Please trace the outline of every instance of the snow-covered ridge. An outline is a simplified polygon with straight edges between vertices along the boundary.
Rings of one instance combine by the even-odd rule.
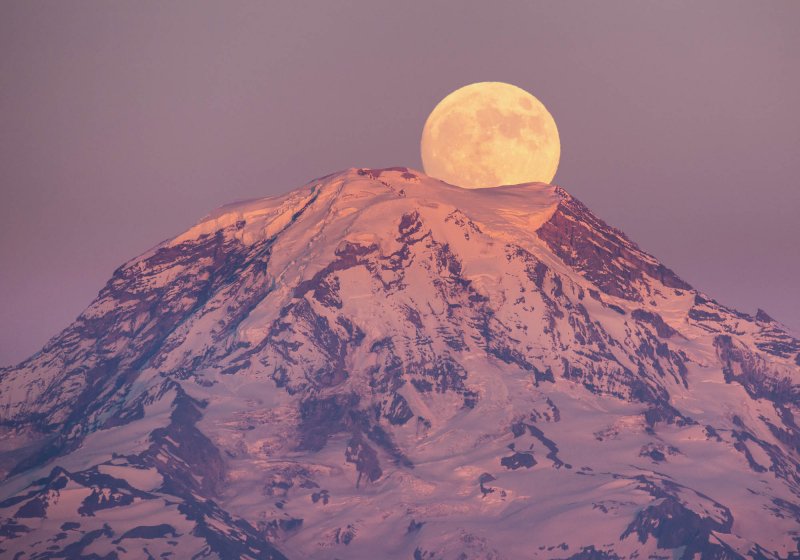
[[[381,214],[375,207],[402,199],[405,206],[411,208],[441,205],[460,210],[474,221],[484,225],[494,231],[513,236],[532,233],[551,216],[560,199],[554,186],[537,183],[499,187],[490,189],[465,189],[445,183],[408,168],[394,168],[383,170],[352,168],[311,182],[289,194],[245,201],[223,206],[210,214],[186,232],[169,241],[170,246],[232,227],[238,227],[240,241],[249,244],[269,238],[285,227],[296,213],[308,206],[325,207],[331,213],[330,218],[345,217],[369,208],[371,214]]]
[[[547,185],[522,185],[475,191],[449,186],[409,169],[353,169],[318,179],[288,194],[222,207],[188,231],[120,267],[81,318],[25,363],[0,371],[0,468],[7,476],[0,486],[0,555],[125,557],[307,558],[641,558],[645,557],[788,558],[800,541],[800,341],[762,312],[754,317],[726,308],[696,290],[562,189]]]

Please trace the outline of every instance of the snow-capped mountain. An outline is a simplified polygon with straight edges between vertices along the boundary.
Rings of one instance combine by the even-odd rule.
[[[751,316],[729,309],[696,290],[559,187],[535,184],[466,191],[404,168],[354,169],[321,178],[287,195],[225,206],[188,231],[122,266],[77,321],[20,366],[0,370],[0,556],[4,558],[395,558],[412,559],[635,558],[797,558],[800,532],[800,342],[763,312]]]

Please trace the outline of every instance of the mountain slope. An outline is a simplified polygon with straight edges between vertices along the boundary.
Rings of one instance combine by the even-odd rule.
[[[0,373],[1,464],[8,476],[0,488],[0,549],[27,557],[190,557],[195,553],[224,558],[598,558],[660,555],[781,558],[797,554],[800,541],[800,343],[762,312],[752,317],[724,307],[694,289],[559,187],[535,184],[484,190],[462,190],[404,168],[350,170],[322,178],[286,195],[223,207],[185,233],[122,266],[79,319],[28,361]]]

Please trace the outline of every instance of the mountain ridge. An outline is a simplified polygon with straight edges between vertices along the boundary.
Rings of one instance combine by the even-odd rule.
[[[1,465],[9,475],[0,488],[0,549],[37,550],[47,558],[46,546],[123,557],[145,549],[174,554],[189,550],[224,557],[475,557],[629,557],[672,549],[683,557],[790,557],[798,546],[800,342],[762,313],[752,317],[720,305],[688,284],[561,188],[542,184],[470,191],[442,183],[407,168],[351,169],[318,179],[284,195],[227,205],[186,231],[121,266],[79,319],[23,364],[0,370]],[[142,511],[172,502],[179,504],[157,525],[102,522],[118,512],[127,519],[148,518]],[[58,525],[77,521],[90,525],[66,532]],[[727,467],[729,482],[709,476]],[[586,518],[594,525],[575,529],[573,520]],[[75,501],[57,516],[49,510]]]

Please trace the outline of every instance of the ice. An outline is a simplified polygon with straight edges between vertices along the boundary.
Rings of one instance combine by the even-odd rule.
[[[0,379],[3,463],[34,455],[61,436],[68,444],[1,484],[0,501],[22,496],[59,466],[74,474],[99,471],[150,495],[82,517],[76,513],[90,491],[72,482],[60,493],[46,494],[53,507],[18,544],[42,552],[59,531],[57,520],[81,519],[83,532],[113,525],[116,539],[135,526],[169,524],[179,533],[180,551],[166,539],[126,538],[118,544],[133,558],[155,553],[189,557],[211,545],[186,512],[215,503],[232,518],[204,510],[203,525],[234,544],[243,528],[272,541],[291,558],[569,558],[588,546],[623,557],[680,554],[695,542],[660,551],[652,532],[643,543],[633,527],[649,509],[667,502],[684,538],[715,526],[703,547],[722,542],[741,555],[754,555],[755,545],[784,558],[797,547],[797,430],[797,340],[777,326],[723,307],[696,290],[661,279],[657,260],[601,222],[558,187],[538,183],[467,191],[403,168],[386,170],[350,169],[314,181],[285,195],[241,202],[218,209],[186,232],[124,265],[74,328],[19,368],[3,370]],[[381,473],[373,481],[354,451],[361,444]],[[82,554],[122,552],[101,538]],[[720,336],[730,337],[735,360],[724,362]],[[15,517],[19,501],[2,510],[3,522]],[[556,242],[542,233],[560,219]],[[213,493],[202,483],[219,476]],[[535,461],[514,463],[517,454]]]

